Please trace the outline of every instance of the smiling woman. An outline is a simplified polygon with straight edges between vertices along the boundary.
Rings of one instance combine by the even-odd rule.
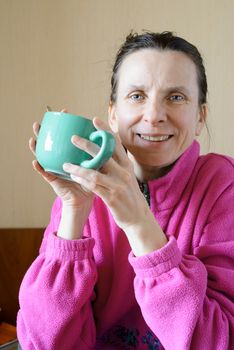
[[[72,176],[73,182],[64,180],[47,173],[34,160],[34,167],[51,186],[58,197],[53,205],[50,222],[45,232],[39,255],[24,277],[20,291],[20,310],[18,316],[18,336],[24,350],[31,349],[64,350],[147,349],[187,350],[191,349],[226,350],[234,348],[234,310],[233,301],[234,279],[234,160],[227,156],[215,154],[200,155],[200,149],[196,138],[200,133],[207,117],[207,81],[202,59],[196,47],[170,32],[156,33],[139,34],[130,34],[118,52],[113,69],[112,88],[109,109],[109,125],[97,118],[93,119],[94,127],[112,132],[116,140],[116,148],[112,157],[98,171],[67,163],[62,167]],[[71,143],[92,154],[93,143],[72,136]],[[30,140],[31,151],[35,152],[35,140]]]
[[[147,48],[133,53],[125,58],[118,71],[118,80],[116,95],[116,101],[110,106],[110,124],[113,130],[119,133],[123,143],[135,160],[136,166],[144,170],[144,166],[151,166],[153,179],[157,174],[157,168],[159,175],[162,168],[171,164],[180,157],[185,150],[201,132],[206,116],[207,109],[205,104],[199,105],[199,88],[197,82],[197,71],[193,61],[183,53],[169,50],[158,50]],[[147,181],[148,179],[141,170],[140,181]],[[147,167],[147,174],[149,174],[149,167]]]

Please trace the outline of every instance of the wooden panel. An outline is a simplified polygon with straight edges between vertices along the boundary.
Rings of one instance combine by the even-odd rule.
[[[8,343],[14,340],[16,340],[17,337],[16,332],[16,327],[8,324],[4,322],[0,323],[0,346],[4,344]]]
[[[43,235],[44,228],[5,228],[0,230],[0,308],[2,309],[1,316],[2,320],[11,324],[15,324],[17,312],[19,307],[18,302],[18,294],[21,281],[27,269],[38,254],[39,249]]]

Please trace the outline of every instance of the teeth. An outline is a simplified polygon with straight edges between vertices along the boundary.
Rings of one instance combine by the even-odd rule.
[[[152,141],[164,141],[168,139],[169,139],[169,135],[165,136],[152,136],[140,135],[141,138],[145,140]]]

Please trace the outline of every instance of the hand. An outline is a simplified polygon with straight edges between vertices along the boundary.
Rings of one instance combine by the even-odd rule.
[[[138,220],[142,222],[146,212],[150,213],[148,206],[139,188],[139,186],[135,176],[133,167],[120,140],[119,135],[114,135],[116,140],[116,147],[113,155],[111,159],[107,161],[105,165],[100,170],[85,169],[76,165],[68,163],[64,165],[64,170],[71,174],[72,179],[100,197],[110,209],[116,222],[124,231],[128,225],[135,225]],[[73,145],[95,156],[95,145],[89,141],[76,136],[72,138]],[[105,122],[98,118],[94,118],[94,126],[98,129],[106,130],[113,133]]]
[[[126,234],[134,254],[138,256],[146,254],[162,247],[167,243],[167,238],[156,220],[139,188],[134,172],[133,166],[128,157],[118,135],[115,135],[116,141],[116,148],[112,157],[99,171],[95,170],[87,169],[69,163],[64,165],[64,170],[70,173],[72,178],[78,183],[102,198],[105,203],[111,212],[116,223]],[[92,153],[92,149],[93,145],[88,141],[78,137],[72,139],[73,144],[87,152]],[[111,131],[107,124],[96,117],[93,121],[95,128]]]
[[[44,180],[48,182],[53,189],[56,195],[60,197],[64,205],[71,208],[79,208],[83,206],[85,201],[92,202],[93,194],[89,191],[88,191],[77,183],[70,181],[64,180],[51,173],[45,172],[36,159],[32,163],[34,168],[44,179]],[[33,130],[35,137],[30,138],[29,143],[29,148],[35,156],[36,143],[36,139],[39,133],[40,125],[37,121],[33,125]],[[66,110],[62,110],[62,112],[66,112]]]

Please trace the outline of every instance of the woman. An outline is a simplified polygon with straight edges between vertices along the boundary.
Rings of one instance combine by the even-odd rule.
[[[234,348],[234,310],[233,300],[234,286],[234,160],[228,157],[214,154],[199,156],[199,145],[195,139],[200,133],[206,121],[207,113],[207,85],[205,72],[201,56],[193,45],[169,32],[159,34],[146,32],[140,35],[130,34],[117,54],[112,77],[112,89],[109,110],[109,125],[116,136],[117,146],[113,156],[100,171],[89,170],[70,164],[64,164],[64,168],[75,182],[64,181],[44,172],[35,160],[34,167],[52,187],[58,196],[53,206],[50,223],[47,227],[39,255],[26,274],[22,283],[20,293],[20,310],[18,316],[18,336],[24,350],[31,349],[49,350],[56,349],[164,349],[168,350],[197,349],[221,350]],[[72,141],[74,145],[92,154],[96,153],[96,146],[74,135]],[[97,129],[108,129],[107,125],[96,117],[93,122]],[[29,147],[34,151],[36,142],[31,138]],[[38,128],[37,123],[34,127],[36,135]]]

